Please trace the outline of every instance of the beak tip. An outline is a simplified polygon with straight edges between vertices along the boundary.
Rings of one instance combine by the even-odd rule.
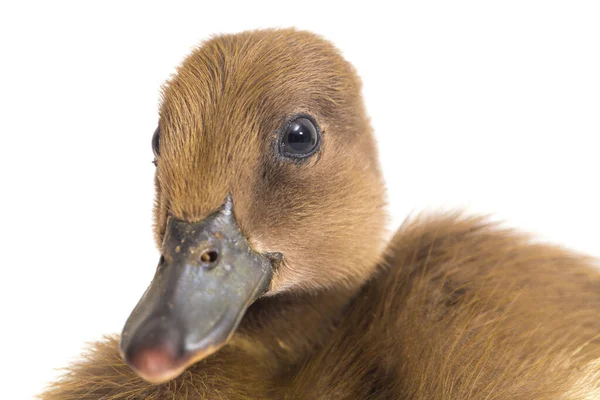
[[[175,348],[167,343],[163,343],[156,346],[139,348],[132,351],[126,351],[120,350],[123,354],[125,362],[129,365],[144,379],[151,383],[160,383],[169,380],[173,377],[178,375],[179,366],[177,360]]]

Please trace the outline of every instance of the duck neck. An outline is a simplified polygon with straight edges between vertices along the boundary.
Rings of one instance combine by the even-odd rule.
[[[335,328],[344,311],[359,288],[352,288],[340,287],[312,293],[284,293],[260,299],[250,307],[238,331],[237,344],[248,340],[254,349],[258,343],[263,350],[262,354],[273,356],[281,363],[294,364],[303,358],[311,351],[323,344]]]

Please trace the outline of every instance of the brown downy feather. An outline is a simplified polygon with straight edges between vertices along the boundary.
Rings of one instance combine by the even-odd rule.
[[[453,216],[420,217],[406,221],[382,255],[385,217],[384,190],[374,141],[360,96],[360,83],[353,69],[329,43],[309,33],[292,30],[264,30],[216,37],[192,52],[165,87],[160,114],[160,151],[157,157],[155,232],[160,245],[168,214],[187,221],[199,221],[221,205],[228,193],[232,195],[237,222],[256,251],[282,253],[285,259],[277,269],[268,293],[251,306],[230,343],[171,382],[153,386],[138,378],[119,358],[115,336],[92,346],[88,354],[40,397],[44,400],[229,399],[589,399],[600,397],[600,273],[595,267],[596,261],[554,246],[534,243],[524,235],[496,227],[482,219]],[[302,163],[279,159],[273,150],[277,130],[294,114],[310,113],[322,128],[323,142],[319,153]]]
[[[444,399],[599,399],[600,395],[600,273],[597,260],[553,246],[536,243],[523,234],[501,228],[482,219],[453,216],[422,217],[407,221],[392,240],[378,274],[360,292],[330,342],[308,359],[301,371],[292,378],[293,388],[284,390],[289,398]],[[307,397],[306,393],[328,393],[324,396]]]

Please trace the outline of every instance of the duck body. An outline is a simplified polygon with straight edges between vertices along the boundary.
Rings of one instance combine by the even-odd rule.
[[[44,400],[334,399],[600,399],[600,272],[597,260],[554,246],[537,243],[524,235],[462,214],[415,217],[407,220],[388,244],[384,243],[384,186],[377,160],[376,148],[360,96],[360,83],[353,69],[328,42],[311,34],[292,30],[267,30],[215,37],[193,52],[164,88],[159,127],[153,140],[156,157],[155,237],[162,254],[155,278],[125,326],[122,337],[111,336],[96,344],[40,397]]]
[[[243,324],[230,344],[218,353],[193,366],[177,379],[161,385],[149,385],[120,360],[115,337],[94,345],[85,361],[74,366],[70,374],[43,398],[50,399],[323,399],[594,399],[600,394],[600,274],[594,269],[593,260],[556,247],[534,243],[524,235],[489,224],[482,219],[452,216],[413,219],[402,227],[391,242],[374,276],[355,294],[344,303],[344,294],[322,293],[306,298],[270,299],[250,309]],[[264,315],[276,316],[267,326],[257,323]]]
[[[530,237],[478,218],[463,217],[456,215],[422,217],[405,223],[392,240],[377,274],[354,299],[330,342],[308,361],[303,370],[293,377],[296,386],[288,398],[424,399],[600,399],[600,275],[597,261],[556,247],[533,242]]]

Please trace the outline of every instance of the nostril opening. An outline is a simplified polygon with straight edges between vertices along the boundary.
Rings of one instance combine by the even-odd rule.
[[[217,251],[212,249],[208,249],[203,252],[200,257],[201,261],[206,264],[214,264],[218,259],[218,253]]]

